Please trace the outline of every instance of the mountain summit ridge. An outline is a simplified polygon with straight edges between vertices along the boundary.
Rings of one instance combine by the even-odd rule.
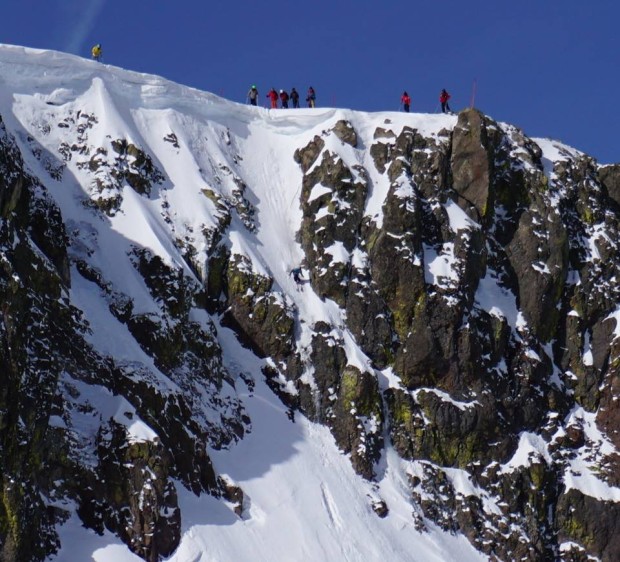
[[[469,108],[456,115],[365,113],[342,109],[269,110],[244,106],[164,80],[57,53],[0,45],[0,293],[4,307],[0,324],[2,505],[0,512],[2,560],[74,560],[76,555],[97,560],[382,560],[616,560],[620,553],[617,529],[620,478],[618,397],[620,166],[601,166],[589,156],[553,140],[528,138],[522,131]],[[305,282],[297,287],[289,272],[302,265]]]

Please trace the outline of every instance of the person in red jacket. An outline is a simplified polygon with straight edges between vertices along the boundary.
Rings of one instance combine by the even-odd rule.
[[[279,96],[281,101],[281,107],[284,108],[288,108],[289,94],[285,91],[281,89],[280,92]]]
[[[441,104],[442,113],[451,112],[448,102],[451,96],[450,95],[445,89],[442,89],[441,94],[440,92],[439,100]]]
[[[405,90],[403,94],[401,97],[401,102],[403,106],[405,112],[409,112],[410,109],[411,99],[407,92]]]
[[[266,97],[270,98],[271,104],[271,108],[277,108],[278,93],[277,92],[273,87],[268,93]]]

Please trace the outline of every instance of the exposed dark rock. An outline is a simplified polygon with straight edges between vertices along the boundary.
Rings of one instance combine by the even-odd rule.
[[[325,141],[319,136],[315,136],[313,140],[303,149],[296,150],[294,156],[295,160],[300,166],[304,173],[308,172],[311,167],[315,162],[325,145]]]
[[[116,533],[135,553],[148,562],[158,562],[161,558],[169,556],[178,546],[180,539],[181,514],[177,502],[176,491],[172,482],[168,480],[170,460],[165,448],[158,442],[128,442],[124,428],[113,422],[100,435],[98,449],[100,460],[98,478],[89,485],[84,494],[79,514],[86,523],[101,532],[100,524]]]
[[[310,280],[316,292],[323,298],[331,298],[341,305],[345,305],[347,284],[350,268],[351,253],[357,245],[367,191],[367,183],[365,171],[361,168],[349,169],[338,155],[325,151],[321,161],[310,173],[304,176],[301,197],[303,220],[299,236],[306,255],[306,260],[310,270]]]
[[[350,145],[355,148],[358,142],[357,133],[349,121],[341,120],[336,123],[332,129],[334,133],[342,142]]]
[[[341,374],[335,407],[333,411],[334,415],[329,422],[338,445],[346,453],[350,453],[353,466],[357,472],[369,480],[375,476],[374,465],[379,459],[383,445],[383,410],[376,378],[368,373],[363,373],[354,367],[348,365]]]
[[[575,489],[571,489],[560,496],[556,509],[558,537],[560,541],[566,541],[575,542],[585,548],[587,552],[599,557],[603,562],[612,562],[620,558],[620,506],[614,502],[604,502],[583,494]]]
[[[389,513],[389,509],[385,501],[381,500],[376,500],[378,501],[373,501],[371,505],[373,510],[378,516],[378,517],[383,518],[387,517]]]
[[[294,320],[291,309],[286,305],[281,295],[272,291],[272,279],[253,272],[248,258],[237,255],[228,264],[226,272],[226,284],[228,303],[228,308],[222,319],[224,324],[235,327],[246,344],[262,357],[270,356],[278,360],[285,359],[294,352]]]
[[[604,166],[599,169],[599,175],[601,183],[605,188],[610,198],[618,205],[620,205],[620,164],[613,164],[615,165]]]
[[[451,167],[452,165],[453,188],[459,196],[457,202],[475,221],[484,221],[494,205],[492,186],[491,182],[493,170],[494,149],[489,150],[489,143],[487,126],[489,121],[478,111],[471,109],[460,113],[453,134]]]

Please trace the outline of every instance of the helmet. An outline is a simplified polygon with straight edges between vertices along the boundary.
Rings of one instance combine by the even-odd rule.
[[[252,89],[256,89],[256,85],[252,85]]]
[[[280,89],[280,93],[283,93],[284,92],[283,89]]]

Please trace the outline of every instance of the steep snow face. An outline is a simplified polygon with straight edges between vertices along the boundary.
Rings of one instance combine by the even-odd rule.
[[[83,314],[85,342],[110,370],[110,380],[94,380],[67,370],[58,378],[58,408],[48,426],[71,437],[70,460],[95,481],[109,478],[104,466],[111,456],[133,488],[110,491],[101,507],[95,497],[84,510],[81,497],[55,482],[43,496],[47,505],[68,515],[57,527],[61,547],[50,561],[164,559],[176,562],[241,560],[456,561],[569,557],[585,546],[602,559],[617,547],[605,537],[591,541],[586,521],[573,519],[583,503],[608,522],[620,498],[612,477],[617,455],[613,434],[614,375],[618,358],[617,217],[606,208],[595,165],[577,151],[550,140],[530,140],[517,129],[468,110],[459,116],[358,112],[332,108],[273,110],[244,106],[169,81],[57,53],[0,45],[0,114],[32,174],[59,207],[67,234],[71,282],[63,296]],[[290,275],[303,265],[300,286]]]
[[[353,122],[363,139],[389,118],[396,129],[409,124],[431,135],[454,124],[455,117],[386,114],[368,115],[333,109],[274,111],[245,107],[155,77],[133,73],[56,53],[0,45],[0,115],[16,137],[30,171],[41,178],[61,210],[72,239],[69,251],[73,262],[71,300],[82,312],[91,329],[90,342],[99,353],[145,372],[166,392],[179,392],[178,383],[163,374],[126,327],[110,311],[105,293],[74,266],[84,262],[102,274],[108,287],[122,291],[136,313],[158,316],[160,309],[129,257],[135,248],[145,249],[198,283],[207,277],[207,240],[203,233],[220,228],[223,201],[234,209],[227,237],[230,252],[248,257],[254,272],[271,277],[287,302],[295,306],[302,326],[321,320],[343,326],[342,312],[309,290],[297,291],[288,271],[304,259],[296,238],[301,222],[299,196],[302,174],[293,157],[296,150],[343,118]],[[247,497],[242,517],[234,515],[233,504],[204,495],[196,497],[177,481],[183,523],[181,544],[170,561],[187,562],[222,560],[314,560],[340,558],[351,561],[392,560],[483,560],[463,537],[453,536],[433,527],[426,534],[416,530],[411,512],[416,510],[406,491],[407,464],[390,454],[380,484],[371,484],[356,476],[348,459],[337,448],[329,431],[299,416],[291,423],[282,404],[262,382],[262,361],[241,346],[227,329],[217,328],[224,364],[237,389],[231,391],[250,415],[251,429],[241,442],[211,454],[217,472],[243,489]],[[107,532],[102,537],[84,528],[75,514],[59,529],[61,550],[52,560],[140,560],[119,539]],[[103,421],[111,417],[126,427],[130,440],[157,440],[157,431],[140,419],[134,407],[121,397],[113,398],[105,388],[79,386],[82,402],[95,409]],[[110,170],[118,157],[131,169],[132,155],[113,148],[119,139],[151,156],[153,168],[161,172],[142,196],[124,182],[115,182]],[[368,201],[368,213],[380,222],[382,202],[390,185],[378,177]],[[83,434],[84,442],[95,439],[98,424],[77,415],[68,422]],[[380,496],[390,502],[391,517],[380,520],[371,507]],[[218,413],[206,398],[199,413],[207,421]],[[204,325],[213,321],[201,310],[191,312]],[[195,250],[190,268],[183,249],[189,246]],[[57,416],[49,422],[65,428],[66,422]],[[72,512],[71,502],[59,502],[57,506]],[[351,355],[365,356],[351,343]],[[351,148],[350,159],[360,158]],[[256,382],[248,388],[242,380]]]

